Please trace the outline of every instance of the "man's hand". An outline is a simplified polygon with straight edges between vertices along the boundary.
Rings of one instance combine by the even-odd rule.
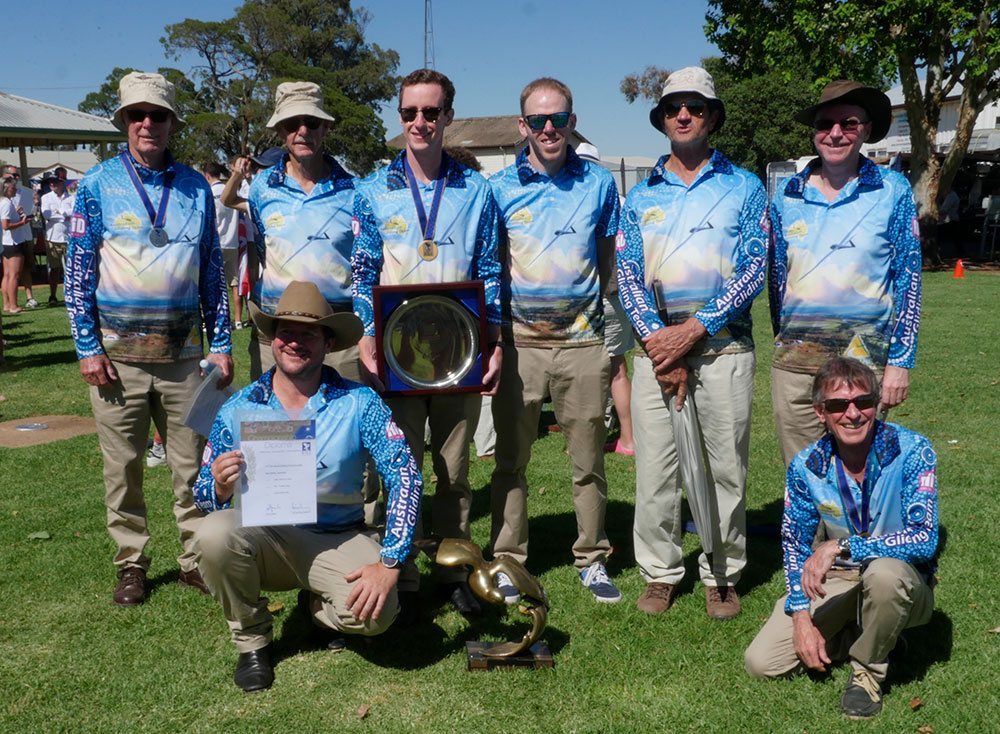
[[[383,392],[386,388],[378,376],[378,372],[376,356],[376,344],[375,337],[371,336],[362,336],[358,345],[362,371],[362,376],[372,388],[379,392]]]
[[[219,504],[223,504],[229,501],[233,495],[244,465],[242,452],[238,450],[233,450],[219,455],[212,463],[211,471],[215,484],[216,499]]]
[[[793,643],[796,654],[799,658],[808,668],[821,672],[826,672],[826,666],[831,663],[826,650],[826,641],[812,621],[809,611],[800,611],[792,614],[793,626]]]
[[[687,392],[687,381],[689,374],[689,369],[685,359],[681,358],[670,365],[662,374],[654,371],[656,379],[664,395],[668,397],[676,394],[676,409],[680,412],[685,401]]]
[[[881,404],[887,409],[901,404],[908,396],[909,374],[909,369],[888,365],[884,369],[881,390]]]
[[[683,323],[676,326],[668,326],[657,330],[644,340],[644,347],[655,368],[658,373],[686,354],[697,341],[707,333],[705,327],[695,317],[690,317]]]
[[[841,552],[836,539],[832,539],[821,543],[804,563],[801,578],[802,589],[809,599],[814,601],[826,595],[823,585],[826,580],[826,575]]]
[[[503,350],[503,344],[497,344],[493,349],[492,353],[489,360],[488,368],[483,377],[482,383],[484,387],[481,395],[491,396],[495,395],[499,385],[502,366]]]
[[[107,354],[101,354],[84,358],[80,360],[80,370],[84,380],[90,385],[101,387],[108,385],[118,380],[117,372]]]
[[[222,389],[229,385],[233,379],[233,362],[230,354],[220,353],[210,353],[204,358],[219,368],[221,375],[217,385],[218,389]]]
[[[370,618],[378,619],[388,595],[396,585],[400,574],[400,567],[390,569],[377,562],[377,563],[362,566],[345,575],[345,580],[349,582],[358,581],[347,598],[346,603],[356,620],[363,622]]]

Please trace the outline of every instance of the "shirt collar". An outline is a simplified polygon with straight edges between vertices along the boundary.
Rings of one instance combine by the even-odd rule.
[[[791,177],[786,184],[784,191],[786,195],[801,197],[810,176],[821,164],[821,159],[818,157],[811,160],[802,171]],[[882,175],[878,166],[866,157],[859,155],[858,185],[876,188],[881,186],[883,181]]]
[[[324,161],[331,166],[331,175],[316,184],[321,185],[329,180],[331,189],[336,192],[345,189],[353,188],[354,184],[353,179],[333,157],[327,154],[323,154]],[[268,185],[273,187],[284,185],[287,177],[285,167],[290,155],[286,150],[280,162],[270,169],[267,178]]]
[[[391,191],[408,188],[408,183],[404,165],[407,150],[403,149],[387,167],[387,190]],[[442,151],[442,166],[446,166],[447,174],[447,188],[466,188],[465,173],[466,169]]]
[[[894,461],[901,453],[898,430],[891,424],[884,423],[876,420],[870,455],[874,454],[875,463],[879,471]],[[806,467],[815,475],[820,478],[825,478],[830,470],[835,450],[835,441],[831,433],[827,433],[818,441],[814,444],[815,448],[810,453],[806,460]]]
[[[522,185],[527,184],[532,178],[537,176],[544,180],[550,179],[546,173],[536,170],[529,161],[529,147],[525,146],[518,155],[516,159],[517,172],[519,180]],[[583,175],[585,169],[583,160],[576,154],[574,149],[567,145],[567,158],[564,165],[556,175],[565,171],[574,176]]]
[[[733,166],[729,160],[716,149],[713,149],[708,164],[699,176],[709,173],[717,173],[727,175],[733,174]],[[667,173],[666,164],[670,157],[670,154],[665,154],[659,158],[653,169],[651,176],[651,183],[663,182],[667,181]]]
[[[345,380],[332,368],[327,365],[323,365],[321,375],[320,385],[317,392],[325,404],[347,393],[347,387]],[[273,385],[273,379],[276,367],[272,367],[259,378],[252,388],[247,398],[249,402],[265,405],[269,403],[274,394]]]

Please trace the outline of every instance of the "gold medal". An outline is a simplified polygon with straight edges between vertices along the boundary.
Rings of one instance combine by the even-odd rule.
[[[418,252],[421,258],[425,261],[433,261],[438,256],[438,247],[433,239],[424,239],[420,244],[418,248]]]

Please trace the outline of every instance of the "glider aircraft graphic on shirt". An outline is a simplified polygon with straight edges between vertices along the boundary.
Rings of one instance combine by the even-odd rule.
[[[284,270],[288,263],[310,245],[314,240],[331,239],[326,232],[327,227],[331,224],[336,216],[342,212],[346,211],[346,206],[340,205],[328,218],[320,227],[315,234],[306,237],[306,242],[300,247],[289,255],[283,263],[279,266],[279,270]]]
[[[674,254],[684,247],[691,238],[698,232],[714,229],[710,221],[711,216],[717,208],[735,189],[730,188],[708,209],[698,224],[690,229],[688,235],[672,250],[664,255],[657,266],[658,270]]]
[[[814,266],[798,278],[798,284],[819,267],[822,263],[836,252],[840,250],[856,248],[856,246],[851,238],[860,225],[865,221],[878,205],[877,201],[850,229],[839,242],[830,246],[830,251],[817,261]]]
[[[557,241],[559,237],[565,234],[575,234],[575,230],[572,226],[573,221],[583,204],[588,199],[581,197],[564,227],[556,230],[553,238],[542,248],[537,252],[534,258],[528,263],[527,267],[533,265],[538,258]]]
[[[144,267],[135,274],[140,275],[155,263],[169,250],[171,245],[180,242],[191,242],[195,241],[186,234],[193,217],[197,210],[192,209],[189,213],[187,218],[180,229],[180,233],[175,237],[168,240],[167,244],[163,246],[153,259]]]

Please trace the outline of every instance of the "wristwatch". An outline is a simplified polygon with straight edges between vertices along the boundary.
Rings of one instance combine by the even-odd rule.
[[[842,537],[837,540],[837,544],[841,554],[849,558],[851,555],[850,539],[846,537]]]
[[[380,556],[380,563],[386,568],[390,569],[398,567],[401,564],[399,559],[389,557],[384,554]]]

